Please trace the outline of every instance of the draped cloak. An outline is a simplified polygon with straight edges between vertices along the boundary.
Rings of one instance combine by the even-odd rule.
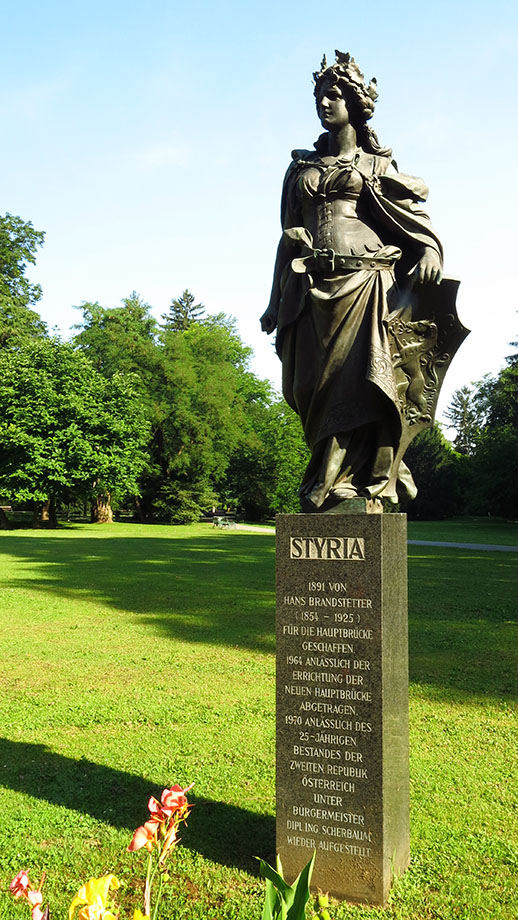
[[[317,152],[295,151],[284,182],[281,210],[284,244],[279,249],[275,289],[267,312],[277,325],[276,347],[283,364],[283,393],[289,405],[299,414],[312,456],[301,487],[301,499],[305,510],[320,510],[330,496],[383,495],[397,501],[396,490],[386,492],[389,481],[397,481],[398,494],[416,494],[411,475],[398,456],[402,422],[392,355],[389,347],[388,318],[398,310],[399,289],[408,272],[428,248],[433,249],[442,261],[442,246],[419,202],[426,200],[428,191],[422,180],[398,173],[389,157],[361,153],[353,167],[361,177],[364,218],[382,242],[381,248],[373,255],[388,262],[384,268],[318,272],[313,270],[313,239],[301,222],[301,209],[297,207],[296,181],[310,165],[323,163]],[[399,477],[393,476],[397,461]]]

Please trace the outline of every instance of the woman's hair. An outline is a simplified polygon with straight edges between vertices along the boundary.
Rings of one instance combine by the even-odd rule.
[[[390,148],[380,146],[376,133],[367,123],[374,113],[375,102],[378,97],[376,81],[374,77],[366,87],[364,77],[354,59],[347,53],[335,51],[336,60],[334,64],[328,67],[325,55],[322,61],[321,69],[313,74],[315,86],[314,91],[317,107],[322,86],[326,83],[339,88],[347,104],[351,121],[357,133],[359,143],[366,152],[384,156],[391,156],[392,152]]]

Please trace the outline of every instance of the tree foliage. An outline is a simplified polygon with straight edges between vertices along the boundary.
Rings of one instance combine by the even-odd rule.
[[[74,345],[86,354],[99,372],[105,377],[109,378],[117,372],[135,373],[146,391],[150,388],[155,368],[155,338],[157,331],[157,323],[151,315],[149,304],[145,303],[134,290],[131,295],[121,300],[122,306],[110,308],[106,308],[97,303],[84,302],[79,308],[83,314],[82,322],[74,326],[78,331],[74,338]]]
[[[274,390],[268,381],[261,380],[251,373],[247,373],[243,378],[240,385],[240,397],[242,401],[242,424],[239,439],[232,452],[224,478],[218,482],[218,491],[223,505],[229,506],[247,520],[256,521],[270,517],[272,512],[272,498],[275,485],[276,470],[275,463],[275,431],[272,422],[272,409],[275,398]]]
[[[28,337],[38,337],[46,334],[46,325],[32,308],[42,296],[41,285],[31,283],[26,276],[27,264],[35,264],[37,248],[43,243],[44,233],[34,229],[32,224],[10,214],[0,217],[0,349],[22,341]]]
[[[477,442],[473,466],[474,481],[468,510],[508,517],[518,517],[518,353],[510,356],[506,359],[507,366],[502,369],[498,375],[485,377],[478,385],[475,398],[484,420]]]
[[[298,491],[309,457],[299,419],[266,382],[250,371],[251,349],[243,344],[233,319],[222,312],[211,316],[188,289],[172,301],[159,326],[146,302],[134,291],[115,308],[85,301],[72,343],[66,344],[50,336],[34,307],[42,292],[25,274],[45,236],[20,218],[7,214],[0,221],[0,492],[5,498],[40,502],[92,500],[98,514],[110,515],[110,501],[134,501],[141,520],[192,521],[210,506],[223,504],[249,519],[265,519],[277,512],[298,512]],[[457,432],[453,449],[437,426],[418,435],[405,456],[418,484],[419,496],[408,508],[410,516],[439,517],[466,512],[518,515],[518,353],[511,354],[501,373],[455,391],[446,415]]]
[[[160,417],[161,479],[155,505],[160,514],[173,520],[184,519],[188,513],[192,520],[199,516],[200,511],[217,501],[217,485],[223,481],[232,455],[243,438],[246,422],[245,402],[243,386],[248,374],[250,351],[241,341],[232,322],[221,316],[193,322],[184,330],[166,329],[162,335],[161,358],[161,373],[155,392]]]
[[[475,451],[483,419],[483,410],[472,386],[465,385],[455,391],[448,407],[444,414],[456,431],[454,443],[455,450],[464,455],[472,455]]]
[[[73,497],[96,498],[100,496],[121,496],[126,493],[139,494],[139,477],[148,462],[144,448],[148,427],[142,404],[136,395],[132,378],[117,373],[108,381],[95,371],[88,358],[59,340],[47,338],[28,342],[15,349],[5,349],[0,355],[0,493],[12,500],[44,502],[51,498],[66,501]]]
[[[438,424],[431,428],[423,430],[414,438],[405,455],[405,460],[413,475],[418,491],[417,498],[408,505],[408,513],[411,518],[439,519],[462,513],[463,507],[463,476],[461,470],[462,457],[452,447],[450,443],[444,436]]]
[[[205,312],[204,304],[199,303],[195,304],[195,297],[189,290],[185,289],[181,295],[177,298],[172,299],[167,313],[161,315],[161,317],[164,322],[164,328],[168,331],[182,332],[187,330],[192,323],[200,322]]]
[[[310,453],[304,441],[302,426],[298,417],[283,399],[278,399],[272,407],[272,422],[275,433],[275,448],[274,452],[275,462],[275,486],[272,499],[272,507],[275,512],[284,513],[296,513],[300,511],[298,492],[305,470],[310,458]]]

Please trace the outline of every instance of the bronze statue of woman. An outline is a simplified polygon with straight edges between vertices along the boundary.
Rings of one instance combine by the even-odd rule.
[[[442,246],[421,205],[428,195],[422,180],[399,173],[388,148],[381,147],[374,131],[367,124],[373,113],[377,93],[374,79],[368,87],[353,57],[337,51],[335,63],[328,67],[325,58],[314,76],[317,112],[324,130],[312,150],[295,150],[284,183],[281,210],[283,232],[278,249],[270,305],[260,321],[267,334],[277,328],[276,347],[283,364],[283,391],[288,404],[299,414],[311,456],[299,493],[303,512],[331,511],[345,500],[359,496],[371,499],[412,497],[417,493],[410,472],[402,461],[412,423],[419,422],[412,433],[432,423],[438,389],[436,367],[442,363],[437,350],[437,327],[432,321],[411,322],[408,303],[410,288],[436,287],[441,281]]]

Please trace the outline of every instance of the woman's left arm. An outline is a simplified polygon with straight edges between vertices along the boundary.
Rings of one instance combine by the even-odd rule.
[[[384,206],[399,228],[412,236],[413,240],[421,246],[421,255],[408,274],[411,284],[425,284],[432,283],[439,284],[442,279],[442,247],[426,213],[421,209],[420,202],[426,200],[428,193],[427,185],[419,178],[401,175],[391,162],[383,170],[381,175],[383,202]]]

